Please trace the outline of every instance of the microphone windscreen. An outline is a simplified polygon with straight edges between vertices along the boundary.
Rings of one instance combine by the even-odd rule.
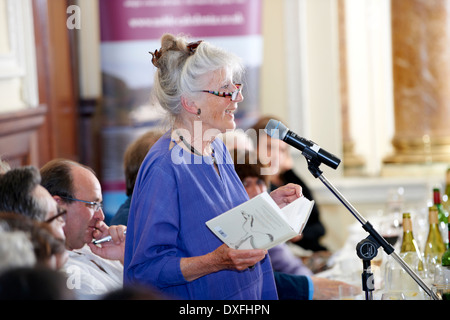
[[[281,122],[274,119],[270,119],[265,128],[265,131],[270,137],[283,140],[288,132],[288,128],[282,123]]]

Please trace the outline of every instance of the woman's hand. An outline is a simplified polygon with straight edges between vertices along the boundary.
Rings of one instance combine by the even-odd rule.
[[[288,184],[278,188],[270,193],[270,195],[280,208],[282,208],[288,204],[294,201],[298,198],[302,196],[302,189],[300,185],[290,183]]]
[[[235,269],[241,271],[254,266],[258,262],[262,260],[267,255],[267,250],[259,249],[239,250],[230,248],[224,244],[211,253],[213,256],[213,262],[220,270],[225,269]]]
[[[242,271],[254,265],[265,258],[267,251],[262,249],[240,250],[229,248],[227,245],[223,244],[211,253],[203,256],[188,258],[181,258],[181,270],[184,276],[187,281],[192,281],[208,274],[227,269]]]

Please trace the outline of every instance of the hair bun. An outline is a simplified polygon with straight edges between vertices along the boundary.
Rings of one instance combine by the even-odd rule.
[[[152,56],[152,62],[155,67],[161,68],[159,61],[163,55],[170,51],[174,51],[185,54],[186,58],[190,56],[194,53],[198,46],[202,41],[202,40],[196,42],[192,42],[188,44],[185,37],[181,36],[177,37],[169,33],[167,33],[162,36],[161,41],[161,48],[153,52],[149,52]]]

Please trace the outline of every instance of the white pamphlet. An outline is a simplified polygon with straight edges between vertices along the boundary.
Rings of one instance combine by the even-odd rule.
[[[314,201],[309,200],[303,196],[294,201],[281,209],[277,205],[267,192],[265,192],[236,207],[206,222],[206,224],[213,233],[221,240],[231,248],[238,249],[269,249],[294,237],[302,232],[306,224],[314,204]]]

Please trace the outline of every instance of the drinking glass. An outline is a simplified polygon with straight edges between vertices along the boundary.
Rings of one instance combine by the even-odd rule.
[[[438,298],[442,300],[450,300],[450,285],[448,284],[441,285],[437,284],[433,284],[431,287],[432,292],[437,295]],[[431,296],[430,299],[432,299]]]
[[[440,299],[445,300],[450,300],[450,268],[437,264],[434,270],[434,276],[433,283],[431,287],[431,289]]]
[[[339,299],[342,300],[357,300],[361,299],[361,289],[358,288],[354,286],[342,285],[340,285],[338,289],[339,289]]]
[[[407,300],[402,292],[397,292],[391,291],[389,292],[384,292],[381,297],[381,300]]]
[[[383,295],[385,295],[386,299],[395,300],[400,300],[401,297],[406,300],[422,300],[424,297],[424,292],[411,276],[391,257],[389,256],[387,260],[385,268],[384,287]],[[412,254],[407,257],[411,264],[410,266],[416,273],[419,259],[418,259],[417,255]],[[400,292],[403,295],[399,295]]]

